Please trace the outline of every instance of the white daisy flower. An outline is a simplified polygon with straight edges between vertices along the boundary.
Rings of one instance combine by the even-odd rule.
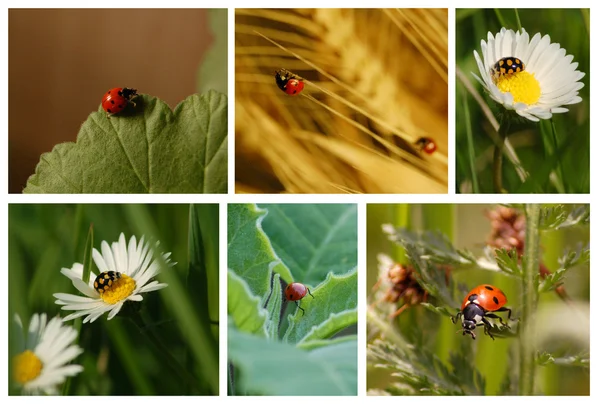
[[[127,301],[134,301],[139,302],[143,300],[142,293],[158,290],[168,286],[157,281],[150,282],[160,271],[160,264],[158,260],[153,260],[153,252],[148,242],[144,243],[144,237],[137,243],[135,236],[131,237],[127,246],[124,234],[122,232],[118,242],[113,242],[111,246],[104,240],[101,244],[102,254],[94,248],[92,254],[95,264],[101,273],[97,275],[92,271],[87,281],[83,281],[83,264],[75,263],[71,269],[62,268],[61,272],[71,280],[75,288],[86,296],[58,293],[53,296],[57,298],[56,304],[63,305],[62,309],[76,311],[63,319],[66,321],[85,316],[83,322],[93,322],[108,311],[108,320],[116,316]],[[170,252],[161,255],[166,264],[170,266],[176,264],[170,262]]]
[[[63,383],[67,377],[76,375],[84,369],[81,365],[67,364],[84,351],[79,346],[72,344],[77,337],[77,332],[73,327],[63,324],[59,316],[55,317],[48,322],[46,314],[34,314],[31,319],[25,340],[25,330],[19,316],[15,314],[15,321],[20,329],[15,335],[18,341],[16,345],[18,353],[12,358],[13,366],[12,370],[14,382],[21,387],[25,394],[57,394],[59,385]]]
[[[476,50],[474,54],[481,77],[473,74],[488,92],[491,98],[509,110],[513,110],[519,115],[532,121],[551,118],[553,113],[563,113],[569,110],[563,106],[582,102],[578,92],[585,85],[579,82],[586,74],[577,70],[578,63],[572,62],[574,57],[570,55],[557,43],[551,43],[549,35],[541,36],[539,32],[530,39],[528,34],[524,29],[519,33],[503,28],[495,36],[488,32],[488,40],[481,40],[482,60]]]

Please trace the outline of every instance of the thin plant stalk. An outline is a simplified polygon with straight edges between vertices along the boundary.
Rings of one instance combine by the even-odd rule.
[[[495,7],[494,11],[499,22],[502,28],[503,27],[507,27],[507,25],[499,9]]]
[[[471,126],[470,113],[467,100],[466,94],[463,90],[463,108],[465,115],[465,121],[467,133],[468,152],[469,158],[469,164],[471,173],[471,177],[472,187],[473,193],[479,193],[479,187],[477,173],[475,166],[475,160],[476,160],[474,148],[472,131]]]
[[[494,144],[493,171],[493,177],[494,189],[496,193],[507,193],[507,190],[503,188],[502,183],[502,157],[503,153],[504,145],[507,139],[510,126],[510,122],[509,118],[505,117],[502,120],[499,131],[501,137],[500,142]]]
[[[140,331],[144,335],[150,340],[156,349],[164,358],[164,364],[171,368],[173,372],[179,376],[183,380],[185,380],[189,388],[193,389],[198,394],[204,394],[199,387],[198,379],[193,376],[189,371],[182,367],[180,363],[171,355],[168,349],[161,340],[155,333],[152,327],[148,327],[138,312],[130,317],[130,318]]]
[[[515,11],[515,15],[517,23],[517,26],[519,33],[522,29],[522,27],[520,18],[517,7],[513,10]]]
[[[527,329],[531,328],[531,321],[536,309],[538,293],[537,287],[539,271],[539,234],[540,204],[527,204],[525,208],[526,218],[526,230],[523,273],[524,277],[521,295],[521,314],[520,323],[525,329],[520,333],[519,348],[520,357],[519,360],[519,395],[532,395],[534,388],[534,380],[536,367],[534,346],[531,339],[532,333],[527,333]]]
[[[559,193],[566,193],[563,180],[563,176],[564,172],[562,169],[562,159],[558,158],[557,161],[557,187]],[[553,154],[558,153],[559,148],[558,143],[556,127],[553,119],[550,119],[550,121],[552,132],[553,145],[554,151],[553,149]]]

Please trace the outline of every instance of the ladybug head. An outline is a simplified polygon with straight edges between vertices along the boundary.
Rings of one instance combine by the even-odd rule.
[[[475,303],[471,303],[466,306],[463,310],[463,320],[462,324],[463,330],[463,336],[467,334],[471,335],[472,338],[475,339],[474,331],[477,325],[481,320],[485,314],[485,312],[482,307]]]
[[[137,96],[137,90],[135,89],[128,88],[124,87],[120,93],[121,96],[128,100],[130,100],[134,97]]]

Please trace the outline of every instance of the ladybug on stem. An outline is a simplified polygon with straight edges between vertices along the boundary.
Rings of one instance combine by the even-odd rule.
[[[131,100],[138,95],[136,89],[116,87],[111,89],[104,94],[102,101],[102,107],[106,112],[108,116],[116,114],[124,110],[128,103],[131,103],[134,107],[136,104]]]
[[[275,80],[278,87],[287,94],[293,96],[300,94],[304,87],[304,83],[303,80],[292,73],[284,69],[282,69],[275,72]]]
[[[476,337],[474,331],[477,326],[484,326],[484,333],[488,335],[493,339],[495,338],[489,333],[492,326],[488,319],[491,318],[499,320],[502,326],[506,328],[511,328],[504,320],[493,312],[508,312],[508,318],[510,321],[511,309],[503,306],[507,303],[507,298],[503,291],[496,287],[487,284],[483,284],[476,287],[469,292],[463,301],[460,312],[451,318],[454,324],[461,316],[463,317],[462,326],[462,330],[463,336],[469,334],[474,340]]]
[[[417,146],[420,150],[421,151],[431,155],[432,154],[437,150],[437,146],[434,140],[429,137],[421,137],[415,142],[415,146]]]
[[[286,300],[290,301],[294,301],[297,307],[301,310],[304,316],[305,312],[304,309],[299,305],[298,301],[305,297],[307,293],[314,299],[314,297],[310,291],[308,287],[301,283],[292,282],[286,287],[285,292],[285,296]]]

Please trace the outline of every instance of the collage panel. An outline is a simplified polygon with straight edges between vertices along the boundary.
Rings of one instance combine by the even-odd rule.
[[[360,193],[448,193],[448,9],[258,9],[235,10],[235,160],[235,193],[322,193],[337,194]]]
[[[368,299],[367,322],[367,395],[590,395],[590,205],[531,204],[513,205],[445,204],[372,204],[367,206],[367,281]]]
[[[228,331],[228,395],[314,396],[333,395],[358,395],[357,341],[358,303],[357,240],[357,204],[229,204],[228,209],[228,292],[227,297]]]
[[[9,193],[98,194],[195,193],[227,193],[228,152],[227,147],[227,9],[8,9],[9,100],[8,127]]]
[[[590,9],[456,9],[456,193],[590,193]]]
[[[219,395],[219,204],[10,204],[9,209],[9,273],[8,277],[9,347],[9,395]]]

